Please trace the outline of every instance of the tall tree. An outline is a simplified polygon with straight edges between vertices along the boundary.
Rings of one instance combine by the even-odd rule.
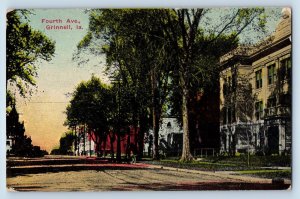
[[[263,30],[265,23],[264,9],[257,8],[245,9],[244,8],[238,9],[232,9],[229,14],[225,16],[219,24],[215,24],[214,32],[211,32],[205,28],[209,24],[201,24],[201,20],[203,20],[208,12],[208,9],[199,8],[197,9],[179,9],[165,10],[165,17],[168,21],[167,25],[163,26],[169,41],[177,52],[178,58],[178,65],[179,83],[181,88],[182,100],[182,104],[181,111],[182,109],[183,135],[183,149],[181,159],[183,161],[189,161],[193,159],[190,150],[189,109],[188,104],[190,97],[189,92],[191,83],[190,80],[193,74],[192,70],[196,63],[196,58],[208,49],[210,49],[211,45],[225,33],[233,33],[232,41],[242,33],[249,25],[258,30]],[[206,35],[209,33],[215,35],[210,38],[209,42],[205,42],[202,46],[197,44],[197,35]]]
[[[69,105],[68,105],[66,110],[67,118],[66,125],[72,128],[77,125],[78,126],[84,126],[87,132],[97,145],[97,148],[100,149],[102,142],[106,142],[106,137],[109,132],[110,127],[112,122],[112,116],[115,112],[114,97],[111,91],[109,86],[101,82],[102,81],[98,78],[92,75],[91,79],[85,82],[82,82],[76,87]]]
[[[130,9],[120,10],[95,10],[90,13],[90,31],[82,41],[79,46],[89,49],[96,54],[102,53],[98,46],[105,44],[109,47],[110,51],[105,51],[107,56],[112,58],[111,60],[118,69],[119,73],[125,77],[131,77],[130,80],[134,82],[136,79],[130,73],[133,66],[142,67],[146,66],[143,72],[150,75],[150,85],[152,104],[154,139],[154,157],[158,157],[158,129],[161,110],[165,97],[164,91],[169,81],[168,72],[172,72],[178,81],[181,96],[181,109],[183,129],[184,133],[183,138],[183,150],[181,160],[188,161],[193,159],[190,150],[189,109],[188,105],[191,98],[190,93],[193,83],[194,74],[203,71],[205,71],[202,66],[206,66],[209,54],[214,54],[215,50],[220,47],[213,48],[224,35],[231,35],[230,39],[226,40],[229,45],[235,43],[238,36],[246,29],[250,27],[256,30],[263,30],[265,23],[265,19],[264,9],[257,8],[245,9],[241,8],[235,9],[229,9],[227,13],[223,14],[221,22],[205,23],[206,16],[209,14],[209,9],[168,9],[146,10],[134,10]],[[211,78],[208,74],[203,73],[202,79]],[[129,82],[123,78],[124,82]]]
[[[90,31],[78,46],[81,51],[87,49],[96,55],[100,53],[105,53],[107,60],[108,67],[112,77],[116,78],[128,89],[127,92],[130,96],[130,101],[131,125],[140,127],[139,134],[139,150],[141,153],[143,148],[144,133],[148,127],[147,120],[150,108],[151,109],[153,121],[152,123],[155,140],[154,145],[154,158],[158,158],[158,134],[160,118],[162,113],[162,106],[165,101],[169,84],[168,80],[170,71],[173,66],[172,53],[172,49],[170,45],[164,42],[164,33],[160,27],[158,17],[157,19],[158,10],[133,10],[129,9],[117,10],[106,10],[92,10],[90,14]],[[95,43],[103,47],[100,51]]]
[[[37,75],[37,61],[41,60],[50,61],[54,54],[55,48],[55,42],[46,37],[42,32],[32,29],[26,21],[27,14],[31,14],[26,10],[14,10],[7,13],[7,20],[6,33],[7,37],[6,41],[6,68],[7,66],[6,82],[7,84],[11,83],[16,85],[21,95],[25,96],[26,93],[32,91],[28,89],[30,85],[36,85],[35,78]]]

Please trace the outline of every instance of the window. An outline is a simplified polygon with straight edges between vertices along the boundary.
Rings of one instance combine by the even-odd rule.
[[[231,112],[231,117],[232,115],[231,122],[236,122],[236,116],[235,107],[232,107]]]
[[[235,122],[235,112],[234,108],[226,107],[224,107],[223,110],[223,124],[229,124]]]
[[[280,94],[279,99],[279,101],[280,105],[289,106],[291,106],[291,95],[287,93],[288,94]]]
[[[229,94],[233,91],[235,85],[235,81],[234,77],[229,76],[226,78],[224,78],[223,91],[224,96],[228,95]]]
[[[232,85],[232,80],[230,75],[228,78],[228,82],[227,80],[228,84],[228,91],[231,92],[232,87],[231,83]]]
[[[271,64],[273,65],[268,66],[268,83],[269,85],[274,83],[276,79],[276,74],[277,76],[276,71],[275,64]]]
[[[232,77],[232,84],[231,82],[232,86],[232,90],[235,91],[237,84],[237,77],[235,73]]]
[[[256,87],[257,89],[262,87],[262,70],[258,70],[258,72],[257,70],[255,74],[256,82]]]
[[[263,115],[263,101],[258,101],[260,102],[256,102],[255,105],[255,116],[257,120],[258,120],[262,119]]]
[[[167,128],[171,128],[171,123],[169,121],[167,124]]]
[[[228,93],[228,87],[226,79],[225,80],[225,81],[223,85],[223,94],[225,97]]]
[[[223,124],[227,124],[227,109],[228,108],[224,107],[222,113],[223,111]]]
[[[267,107],[275,107],[276,105],[276,98],[277,97],[273,96],[269,98],[267,102]]]
[[[285,59],[284,58],[281,62],[280,60],[280,80],[290,79],[291,75],[291,61],[290,57]]]
[[[228,123],[231,123],[232,121],[232,114],[231,109],[229,106],[227,109]]]

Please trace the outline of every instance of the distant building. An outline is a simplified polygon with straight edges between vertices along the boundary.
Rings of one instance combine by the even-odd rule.
[[[7,154],[10,154],[13,146],[13,136],[9,136],[8,138],[7,136],[6,143],[6,150]]]
[[[159,150],[161,155],[172,155],[177,156],[181,155],[182,148],[183,142],[183,132],[182,128],[180,124],[178,124],[177,119],[172,117],[165,117],[161,119],[161,121],[159,131]],[[146,139],[144,146],[144,153],[150,155],[150,157],[152,152],[153,136],[153,132],[154,131],[150,130]]]
[[[83,132],[79,135],[78,139],[79,141],[76,153],[74,154],[79,155],[84,155],[91,156],[95,155],[95,149],[96,145],[93,139],[90,137],[88,133],[83,133]]]
[[[86,156],[109,155],[111,152],[112,147],[116,155],[117,150],[117,135],[112,132],[102,138],[98,136],[93,132],[87,133],[82,127],[77,129],[77,133],[73,148],[75,155],[80,156]],[[121,139],[120,144],[121,154],[124,154],[132,152],[136,154],[138,151],[138,134],[139,128],[135,129],[132,127],[125,130],[121,128]],[[111,137],[113,141],[111,145]]]
[[[182,126],[178,123],[176,118],[172,118],[168,117],[170,118],[162,118],[162,121],[159,130],[159,141],[160,149],[164,152],[162,153],[167,153],[170,155],[180,155],[182,150],[183,140],[183,133]]]
[[[291,45],[291,15],[290,10],[285,9],[280,22],[277,27],[274,35],[261,42],[259,45],[252,47],[247,46],[238,48],[221,57],[220,60],[221,69],[220,76],[220,108],[221,112],[220,123],[220,136],[221,152],[233,153],[250,151],[251,153],[274,154],[278,154],[289,153],[291,149],[291,101],[292,87],[291,80],[292,76]]]

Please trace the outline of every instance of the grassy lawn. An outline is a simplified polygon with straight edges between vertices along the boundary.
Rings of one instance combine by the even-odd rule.
[[[280,167],[278,166],[285,167],[289,167],[291,164],[291,156],[250,156],[250,166],[259,167],[268,167],[275,166]],[[202,161],[216,163],[226,163],[238,165],[242,165],[247,166],[247,155],[240,155],[242,156],[231,157],[225,156],[211,157],[203,158]]]
[[[193,169],[209,171],[234,171],[251,172],[253,173],[240,173],[240,174],[261,176],[261,177],[265,176],[269,176],[276,175],[290,176],[291,171],[281,170],[275,170],[274,168],[266,169],[262,170],[262,167],[290,167],[291,163],[291,156],[250,156],[250,164],[251,165],[247,166],[247,156],[226,157],[225,156],[219,157],[211,157],[203,158],[190,162],[181,162],[177,159],[172,158],[164,159],[157,161],[149,161],[149,163],[154,164],[165,166],[170,166],[180,168]],[[261,171],[259,172],[254,172],[255,171]]]
[[[272,179],[277,178],[291,179],[291,176],[292,174],[290,169],[286,170],[253,170],[239,171],[238,170],[237,175],[244,175],[257,177],[266,178]]]

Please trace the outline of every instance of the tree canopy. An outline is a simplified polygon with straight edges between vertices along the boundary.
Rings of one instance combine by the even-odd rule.
[[[37,61],[43,60],[50,61],[54,55],[55,49],[55,42],[50,39],[45,35],[42,32],[32,29],[28,22],[25,22],[27,15],[31,13],[26,10],[14,10],[7,13],[7,22],[6,31],[7,35],[6,52],[6,61],[7,73],[6,78],[7,84],[11,83],[16,85],[21,95],[25,96],[26,93],[30,92],[29,85],[36,85],[35,79],[37,76]]]
[[[78,45],[79,52],[87,50],[97,56],[102,53],[106,54],[107,64],[112,71],[112,76],[119,79],[132,92],[133,96],[137,96],[138,89],[151,91],[146,95],[151,99],[145,107],[152,110],[152,124],[154,135],[154,154],[157,155],[158,129],[161,112],[169,93],[177,93],[180,97],[178,111],[181,115],[183,127],[183,150],[181,160],[186,161],[193,159],[190,150],[190,143],[189,114],[190,110],[189,103],[195,91],[202,91],[211,82],[218,81],[218,71],[217,64],[219,56],[229,51],[237,45],[239,35],[249,27],[258,31],[264,32],[264,28],[266,21],[266,16],[263,8],[233,8],[223,15],[220,22],[209,23],[209,14],[212,10],[200,8],[196,9],[101,9],[94,9],[90,11],[90,19],[89,32]],[[143,98],[137,98],[137,102]]]

